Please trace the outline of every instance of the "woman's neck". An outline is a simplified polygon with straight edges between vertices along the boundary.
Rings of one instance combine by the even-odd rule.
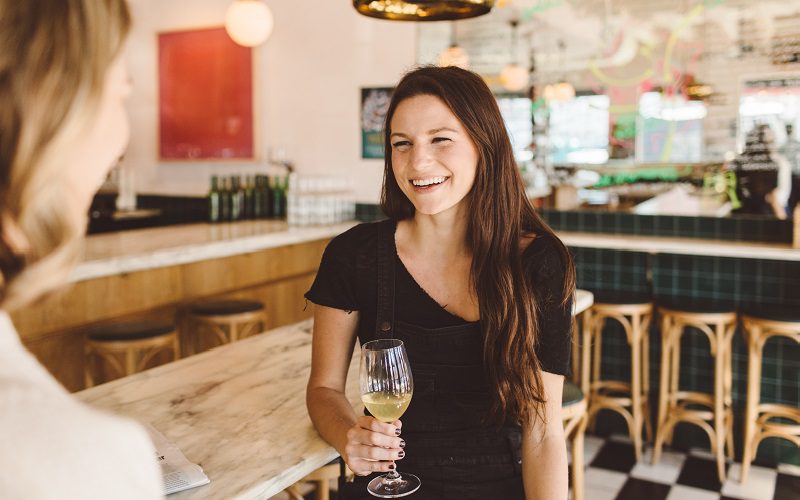
[[[407,243],[424,255],[437,259],[463,258],[469,254],[466,241],[468,223],[466,214],[455,208],[435,215],[426,215],[417,213],[412,219],[408,220],[405,237]]]

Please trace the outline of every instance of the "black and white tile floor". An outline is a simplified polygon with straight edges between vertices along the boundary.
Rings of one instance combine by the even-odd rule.
[[[707,451],[692,451],[685,453],[665,448],[658,464],[651,465],[651,448],[645,451],[641,462],[635,463],[633,448],[629,439],[618,436],[603,438],[587,434],[585,438],[585,500],[800,500],[800,467],[783,465],[776,469],[752,465],[745,484],[739,482],[740,463],[729,463],[727,469],[727,480],[721,484],[717,477],[715,458]],[[316,498],[310,484],[303,492],[306,499]],[[288,499],[288,495],[284,493],[272,498],[278,500]],[[336,500],[335,487],[332,481],[331,500]]]
[[[800,500],[800,468],[784,464],[777,469],[752,465],[745,484],[739,484],[740,463],[728,462],[726,482],[720,483],[717,477],[716,463],[712,455],[706,451],[691,451],[686,453],[665,449],[658,464],[651,465],[651,448],[644,451],[642,462],[636,463],[632,445],[628,439],[615,436],[606,439],[591,435],[585,435],[585,498],[589,500]]]

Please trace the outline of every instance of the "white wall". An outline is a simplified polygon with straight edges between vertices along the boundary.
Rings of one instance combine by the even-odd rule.
[[[127,58],[134,85],[129,105],[132,133],[125,164],[136,172],[136,188],[139,193],[156,194],[201,195],[207,192],[210,174],[265,172],[268,147],[283,147],[299,173],[345,176],[352,179],[356,200],[369,203],[377,202],[382,175],[383,160],[362,160],[359,123],[360,86],[392,86],[416,61],[416,26],[412,23],[381,21],[358,15],[348,0],[266,0],[274,16],[275,25],[271,36],[263,46],[254,49],[254,112],[257,161],[246,163],[158,162],[158,143],[157,32],[222,26],[226,9],[231,0],[130,0],[134,18],[134,25],[128,48]]]

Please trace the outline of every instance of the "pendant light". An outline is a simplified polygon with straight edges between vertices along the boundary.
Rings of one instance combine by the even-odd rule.
[[[273,17],[269,8],[263,0],[235,0],[227,9],[225,23],[225,27],[228,34],[235,43],[247,47],[254,47],[264,43],[271,33],[273,26]]]
[[[575,89],[570,83],[563,79],[554,84],[550,84],[546,85],[543,92],[543,96],[547,101],[566,102],[575,98]],[[561,60],[560,68],[564,68],[564,58],[565,44],[563,40],[559,40],[558,45],[560,50]]]
[[[406,21],[431,21],[454,20],[471,18],[483,15],[490,12],[496,0],[353,0],[353,6],[362,15],[380,19]]]
[[[457,44],[455,37],[455,26],[450,22],[451,38],[451,45],[440,53],[437,59],[437,65],[441,67],[454,66],[464,69],[469,69],[469,57],[466,51]]]
[[[510,63],[505,66],[501,72],[500,77],[501,83],[506,90],[513,92],[517,92],[522,90],[527,87],[529,78],[528,70],[516,62],[517,32],[518,21],[515,19],[510,21],[511,29]]]

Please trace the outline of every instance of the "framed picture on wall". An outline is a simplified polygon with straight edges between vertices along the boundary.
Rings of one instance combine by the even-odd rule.
[[[254,158],[252,58],[251,48],[238,45],[231,40],[223,27],[162,33],[158,34],[159,124],[159,158],[166,161],[197,160],[215,161]]]
[[[384,159],[384,139],[383,134],[384,122],[393,90],[391,87],[361,88],[361,127],[362,149],[362,158],[369,159]]]

